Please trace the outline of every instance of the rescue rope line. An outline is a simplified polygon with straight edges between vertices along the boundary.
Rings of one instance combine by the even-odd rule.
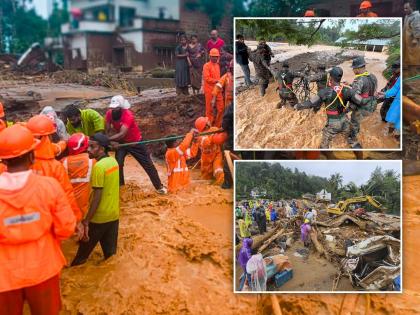
[[[162,138],[147,140],[135,142],[131,142],[127,143],[119,144],[118,147],[123,147],[140,144],[147,144],[160,142],[164,142],[170,140],[174,140],[181,139],[185,137],[185,135],[178,135],[176,136],[166,137]],[[223,129],[219,129],[219,130],[208,132],[199,133],[198,136],[203,136],[210,135],[223,132],[224,131]]]
[[[420,74],[418,75],[416,75],[412,77],[407,78],[403,80],[404,82],[411,81],[418,79],[420,79]]]

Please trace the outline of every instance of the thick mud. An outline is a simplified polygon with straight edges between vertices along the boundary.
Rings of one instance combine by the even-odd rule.
[[[62,276],[63,314],[259,314],[273,314],[268,294],[258,299],[256,295],[233,294],[232,263],[232,192],[222,190],[206,181],[200,181],[198,171],[193,172],[193,182],[190,189],[177,195],[161,196],[155,194],[152,186],[145,174],[132,158],[128,158],[126,174],[130,184],[123,189],[121,196],[122,203],[118,254],[104,263],[99,246],[85,265],[63,270]],[[419,314],[420,300],[420,277],[417,272],[417,241],[420,237],[420,199],[417,193],[420,177],[404,177],[404,294],[371,294],[368,314],[399,314],[404,315]],[[344,295],[340,294],[288,295],[277,295],[284,315],[338,315]],[[366,314],[367,295],[346,295],[341,314]],[[74,243],[68,242],[64,245],[67,258],[73,257],[76,248]],[[165,171],[163,164],[158,163],[159,175],[163,178]]]
[[[314,149],[319,148],[322,136],[322,130],[326,123],[326,116],[324,108],[315,113],[312,109],[300,111],[295,111],[288,105],[277,110],[279,99],[275,83],[271,83],[264,97],[259,96],[258,85],[246,90],[236,96],[236,121],[235,130],[237,147],[243,149]],[[399,143],[392,135],[388,134],[388,128],[386,123],[382,122],[379,111],[380,105],[372,115],[362,121],[359,141],[364,149],[395,149],[399,148]],[[378,53],[366,53],[367,69],[377,76],[379,89],[386,85],[386,81],[382,74],[385,67],[385,55]],[[351,61],[347,60],[339,64],[344,70],[343,81],[352,82],[354,75],[350,67]],[[349,148],[344,135],[339,135],[330,143],[330,148],[339,149]],[[291,58],[295,63],[299,58],[302,64],[306,62],[313,63],[313,52],[298,55]],[[330,57],[334,59],[330,64],[335,64],[337,51],[332,50]],[[322,55],[326,55],[325,51],[318,51]],[[342,60],[350,58],[341,56]]]

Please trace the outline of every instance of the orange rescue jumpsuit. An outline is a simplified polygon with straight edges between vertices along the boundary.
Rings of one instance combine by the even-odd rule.
[[[213,135],[208,135],[199,137],[198,141],[201,151],[201,175],[203,179],[211,179],[214,177],[216,180],[216,184],[222,184],[224,180],[223,163],[223,156],[221,146],[213,143],[212,140]],[[216,127],[212,127],[207,130],[203,132],[211,132],[220,129]]]
[[[6,165],[4,163],[0,162],[0,174],[6,171],[7,169]]]
[[[231,103],[233,100],[233,77],[231,72],[226,72],[220,79],[216,84],[213,89],[212,96],[215,96],[223,92],[223,98],[224,104],[222,112],[218,110],[214,125],[215,126],[220,128],[221,127],[224,111]]]
[[[89,206],[91,189],[90,180],[93,167],[96,161],[94,159],[90,159],[88,153],[82,153],[75,155],[71,155],[62,159],[62,163],[67,172],[74,190],[74,194],[79,207],[81,209],[83,216],[87,213]]]
[[[208,117],[212,125],[215,125],[215,118],[213,115],[213,111],[211,103],[213,96],[213,91],[215,86],[218,82],[220,78],[220,67],[219,63],[213,63],[210,61],[203,65],[203,88],[205,96],[206,113],[206,117]],[[222,113],[224,107],[223,102],[223,98],[221,93],[217,93],[216,104],[217,111]],[[221,119],[220,122],[221,125]]]
[[[190,175],[186,160],[194,157],[197,153],[198,149],[198,145],[192,144],[194,145],[190,148],[193,139],[193,135],[190,131],[186,136],[180,145],[175,148],[169,148],[165,154],[165,158],[167,167],[168,183],[168,188],[169,192],[173,193],[189,185],[190,183]]]
[[[75,217],[63,190],[55,179],[30,173],[27,178],[26,182],[21,188],[14,190],[0,189],[0,288],[0,293],[36,285],[43,282],[52,277],[59,274],[66,261],[60,247],[60,241],[68,238],[74,233],[76,222]],[[4,173],[1,179],[7,181]]]
[[[66,171],[64,167],[60,162],[55,159],[55,154],[54,147],[51,142],[48,136],[41,136],[41,142],[38,147],[34,150],[35,156],[35,161],[31,168],[37,174],[55,178],[60,183],[66,194],[69,202],[78,221],[82,220],[82,214],[80,209],[77,203],[72,186]]]

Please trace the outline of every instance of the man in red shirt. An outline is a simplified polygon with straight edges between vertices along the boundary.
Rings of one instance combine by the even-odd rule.
[[[129,109],[131,106],[127,100],[125,100],[123,96],[117,95],[112,98],[109,107],[110,108],[106,113],[105,119],[106,125],[106,132],[110,139],[108,140],[123,143],[138,142],[142,140],[142,134],[136,123],[134,113]],[[136,159],[146,172],[148,175],[158,193],[163,194],[167,194],[167,189],[162,185],[157,171],[144,144],[137,144],[133,145],[127,146],[117,148],[115,157],[118,162],[120,170],[119,174],[120,178],[120,185],[125,185],[123,169],[125,157],[129,153]]]
[[[210,34],[210,38],[207,43],[206,45],[207,53],[209,53],[212,48],[217,48],[215,49],[219,50],[219,54],[221,52],[221,48],[225,45],[225,42],[219,37],[218,32],[217,30],[212,30]]]

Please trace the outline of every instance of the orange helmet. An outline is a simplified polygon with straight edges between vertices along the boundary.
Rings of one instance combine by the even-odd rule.
[[[35,149],[40,142],[40,140],[34,138],[34,136],[31,131],[24,127],[18,124],[16,124],[0,132],[0,159],[9,159],[17,157],[29,152]]]
[[[213,143],[218,145],[222,145],[227,139],[228,137],[227,132],[220,132],[222,133],[218,133],[214,135],[213,134],[212,141]]]
[[[220,57],[220,53],[218,49],[214,48],[213,47],[210,51],[209,55],[212,57]]]
[[[315,13],[314,10],[307,10],[304,15],[304,17],[315,17]]]
[[[1,118],[5,117],[5,114],[4,110],[3,105],[0,101],[0,118]]]
[[[88,146],[89,137],[87,136],[82,133],[75,133],[69,137],[67,145],[68,149],[70,155],[74,155],[85,152],[87,150]]]
[[[372,5],[370,1],[363,1],[360,6],[360,9],[367,9],[372,8]]]
[[[56,132],[56,128],[53,121],[48,117],[45,115],[36,115],[29,119],[26,126],[32,132],[34,136],[43,136],[52,134]]]
[[[195,128],[200,132],[202,132],[205,128],[208,122],[209,122],[209,118],[207,117],[200,117],[196,119],[195,124]]]

